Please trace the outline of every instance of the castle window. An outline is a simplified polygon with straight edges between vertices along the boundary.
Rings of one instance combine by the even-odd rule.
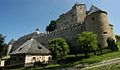
[[[68,22],[65,23],[68,24]]]
[[[75,15],[76,14],[72,14],[72,19]]]
[[[73,22],[73,20],[70,21]]]
[[[103,34],[107,34],[107,32],[103,32]]]
[[[79,8],[82,9],[82,7]]]
[[[94,17],[92,17],[92,20],[94,20]]]
[[[113,30],[113,28],[110,29]]]

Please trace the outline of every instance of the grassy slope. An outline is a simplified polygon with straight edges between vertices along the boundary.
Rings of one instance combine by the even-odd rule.
[[[90,69],[85,69],[88,70],[120,70],[120,63],[114,63],[112,64],[99,67],[92,68]]]

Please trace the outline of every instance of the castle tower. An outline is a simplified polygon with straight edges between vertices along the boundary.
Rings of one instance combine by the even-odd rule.
[[[77,24],[81,23],[80,24],[85,21],[84,20],[84,19],[86,16],[86,5],[84,4],[75,3],[75,4],[72,8],[71,10],[66,13],[64,13],[58,17],[60,18],[57,19],[57,23],[56,26],[57,24],[57,29],[58,29],[68,26]]]
[[[39,28],[36,28],[35,32],[38,34],[40,34]]]
[[[108,37],[112,37],[114,39],[116,38],[113,36],[113,32],[111,32],[111,28],[108,21],[107,16],[107,12],[101,10],[93,5],[92,5],[90,10],[89,13],[88,13],[86,18],[85,19],[86,31],[88,31],[93,32],[97,34],[98,44],[99,44],[103,47],[107,47],[108,46],[107,41]]]

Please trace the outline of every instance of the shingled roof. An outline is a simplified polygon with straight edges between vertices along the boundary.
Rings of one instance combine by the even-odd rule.
[[[101,11],[106,13],[106,12],[100,9],[93,5],[92,5],[87,15],[89,15],[95,12]]]
[[[33,38],[39,35],[37,32],[33,32],[33,33],[28,34],[21,37],[16,41],[14,43],[12,48],[10,52],[13,52],[14,51],[27,41],[31,39],[32,38]]]
[[[34,39],[30,39],[32,40],[29,40],[22,45],[17,49],[10,54],[49,54],[50,52],[48,49]]]

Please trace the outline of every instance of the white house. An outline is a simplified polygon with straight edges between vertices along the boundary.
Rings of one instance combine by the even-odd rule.
[[[17,65],[21,64],[25,66],[28,66],[34,63],[35,62],[48,62],[51,58],[50,52],[51,53],[46,47],[45,47],[34,39],[30,39],[32,40],[29,40],[22,45],[17,49],[10,54],[11,56],[10,66],[11,65]]]

